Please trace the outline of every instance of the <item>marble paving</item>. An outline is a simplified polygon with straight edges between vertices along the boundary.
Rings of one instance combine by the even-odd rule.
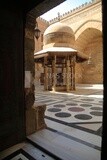
[[[103,96],[102,92],[103,90],[103,86],[101,85],[78,85],[77,87],[77,91],[73,91],[76,93],[53,92],[43,91],[43,90],[35,92],[35,98],[37,102],[41,102],[46,104],[47,106],[47,108],[45,114],[45,118],[62,123],[72,124],[76,124],[95,123],[102,123],[103,109]],[[82,92],[84,90],[86,91]],[[85,93],[85,94],[82,93],[86,92]],[[86,125],[85,128],[87,128]],[[79,88],[79,93],[78,91]],[[81,92],[80,91],[81,89]]]
[[[35,93],[35,103],[38,102],[44,103],[47,105],[45,113],[45,122],[47,126],[46,129],[41,130],[27,137],[27,142],[25,142],[14,149],[9,148],[9,154],[6,150],[2,156],[7,157],[1,160],[9,160],[7,159],[17,160],[55,160],[101,160],[101,153],[102,131],[103,105],[103,85],[86,85],[81,84],[76,86],[76,91],[70,92],[68,93],[64,92],[60,92],[44,91],[42,86],[36,86]],[[4,156],[7,153],[12,157]],[[15,152],[10,155],[13,151]]]
[[[101,153],[102,131],[103,106],[103,85],[89,85],[84,84],[86,85],[81,84],[83,85],[77,85],[76,87],[76,91],[70,92],[69,93],[63,92],[53,92],[43,91],[42,87],[37,89],[35,93],[35,102],[42,102],[46,104],[47,106],[45,113],[45,121],[47,125],[47,129],[31,136],[30,138],[34,141],[36,141],[38,136],[38,142],[39,140],[41,144],[41,140],[43,137],[43,146],[48,146],[47,149],[51,151],[51,143],[53,147],[54,146],[60,146],[60,151],[59,157],[63,155],[66,160],[72,159],[73,160],[100,160]],[[55,152],[57,155],[58,147]],[[63,152],[61,152],[62,149]]]

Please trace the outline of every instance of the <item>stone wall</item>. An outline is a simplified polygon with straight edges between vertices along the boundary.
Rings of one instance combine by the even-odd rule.
[[[103,53],[102,30],[102,8],[101,1],[99,0],[93,1],[85,4],[75,9],[70,12],[66,13],[65,15],[61,16],[60,21],[70,26],[73,30],[75,34],[75,43],[73,47],[79,51],[84,53],[85,54],[89,55],[91,50],[92,65],[87,65],[87,62],[79,64],[76,64],[76,83],[94,83],[92,84],[99,83],[103,83]],[[51,21],[51,23],[54,23],[54,21]]]
[[[83,83],[83,75],[82,71],[83,69],[80,63],[76,63],[75,68],[75,83],[78,84],[76,83],[80,84]]]
[[[34,81],[35,75],[34,60],[33,56],[34,50],[34,35],[35,19],[28,13],[27,17],[26,18],[25,36],[25,100],[26,116],[26,135],[28,135],[34,132],[35,132],[35,113],[33,107],[35,99],[34,91],[35,91]]]
[[[44,32],[49,25],[49,24],[50,23],[45,20],[39,17],[35,20],[35,23],[37,19],[37,21],[39,30],[42,32],[40,32],[40,36],[37,41],[36,37],[34,40],[35,40],[35,51],[33,52],[35,52],[39,51],[43,49],[43,36]]]
[[[81,82],[86,83],[92,84],[90,83],[96,84],[103,83],[103,54],[102,54],[103,52],[102,47],[103,49],[102,38],[103,37],[99,37],[95,39],[93,43],[88,46],[85,51],[85,53],[89,53],[87,54],[91,53],[91,64],[87,65],[89,64],[86,62],[82,65],[83,69],[82,76],[83,74],[83,81]],[[91,47],[91,51],[90,49]]]
[[[49,24],[50,23],[45,20],[39,17],[35,20],[35,23],[37,19],[38,27],[39,28],[41,32],[40,31],[40,36],[37,41],[36,37],[35,39],[34,37],[35,44],[35,48],[34,52],[35,52],[39,51],[43,49],[43,36],[44,32],[49,25]],[[43,68],[41,64],[39,63],[35,63],[35,84],[38,84],[36,85],[40,84],[40,78],[42,72],[43,74]]]

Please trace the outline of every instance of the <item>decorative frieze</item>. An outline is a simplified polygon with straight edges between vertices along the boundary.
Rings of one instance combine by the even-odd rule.
[[[67,12],[62,15],[60,15],[60,22],[62,20],[63,21],[66,17],[66,19],[70,18],[71,19],[71,23],[77,21],[82,18],[89,16],[91,14],[95,14],[96,12],[100,13],[102,12],[99,12],[99,8],[101,11],[101,0],[92,0],[94,1],[87,3],[86,1],[86,3],[81,5],[81,6],[74,8],[74,9]],[[52,24],[58,21],[58,17],[55,18],[49,21],[49,24]],[[73,18],[70,17],[74,16],[73,17]],[[94,3],[94,7],[93,5]],[[76,21],[75,19],[76,17]]]

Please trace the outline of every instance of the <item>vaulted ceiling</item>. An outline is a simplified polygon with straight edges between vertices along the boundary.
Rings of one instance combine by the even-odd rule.
[[[93,43],[95,40],[96,39],[100,37],[102,37],[102,32],[97,29],[93,28],[87,28],[87,29],[83,31],[77,39],[75,45],[75,46],[79,46],[80,49],[84,50],[87,46],[88,45],[91,43]]]

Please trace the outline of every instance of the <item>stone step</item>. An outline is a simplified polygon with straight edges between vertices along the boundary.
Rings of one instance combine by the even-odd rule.
[[[58,146],[55,142],[54,144],[54,139],[55,141],[56,137],[59,137],[57,136],[59,135],[54,132],[52,132],[46,129],[39,131],[27,137],[27,140],[36,147],[37,147],[48,154],[49,155],[53,157],[54,158],[56,159],[54,160],[76,160],[78,159],[74,159],[74,158],[71,154],[71,152],[67,151],[65,147],[64,148],[60,146]],[[63,137],[62,135],[61,137]]]
[[[70,139],[57,133],[47,129],[43,129],[27,137],[27,140],[36,147],[43,151],[52,157],[56,160],[92,160],[100,160],[100,151],[96,149],[81,143],[72,139]]]
[[[55,158],[50,155],[42,150],[41,149],[41,148],[36,145],[36,146],[31,142],[28,140],[27,139],[26,145],[21,149],[24,151],[30,156],[33,158],[35,159],[33,160],[56,160],[56,156]]]
[[[36,147],[27,141],[22,144],[19,144],[11,147],[0,153],[0,160],[20,160],[18,159],[23,160],[56,160],[56,158],[54,158],[46,153],[47,152],[44,152],[40,149],[37,147]]]

